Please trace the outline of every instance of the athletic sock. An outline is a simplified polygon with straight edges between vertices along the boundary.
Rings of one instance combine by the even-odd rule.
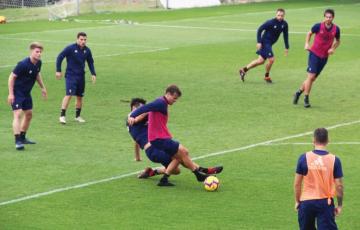
[[[305,95],[304,97],[304,101],[307,103],[309,103],[309,95]]]
[[[81,110],[81,108],[76,108],[76,118],[80,116]]]
[[[21,131],[20,134],[20,138],[21,140],[25,140],[26,134],[26,132]]]
[[[158,169],[154,169],[153,171],[154,175],[159,175]]]
[[[200,172],[200,169],[198,168],[193,171],[193,172],[197,179],[197,180],[201,182],[205,180],[208,175],[205,173]]]
[[[61,110],[61,115],[59,116],[63,116],[61,117],[66,116],[66,110],[64,109]]]
[[[300,88],[296,93],[299,95],[301,95],[303,92]]]
[[[265,77],[269,77],[269,72],[267,72],[266,74],[265,72]]]
[[[250,70],[246,67],[243,68],[244,72],[248,72],[246,71]]]
[[[21,141],[21,137],[20,134],[16,134],[14,135],[15,137],[15,143],[19,141]]]

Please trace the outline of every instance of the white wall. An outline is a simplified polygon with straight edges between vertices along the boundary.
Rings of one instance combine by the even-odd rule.
[[[161,3],[164,8],[177,9],[182,8],[186,8],[201,7],[216,6],[221,5],[221,4],[220,0],[160,0]]]

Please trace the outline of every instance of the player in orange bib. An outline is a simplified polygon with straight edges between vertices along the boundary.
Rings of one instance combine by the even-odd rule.
[[[324,128],[317,128],[314,133],[314,150],[301,155],[298,161],[294,182],[295,202],[295,208],[298,212],[298,219],[300,230],[315,230],[315,221],[317,224],[317,230],[333,230],[338,229],[335,220],[335,216],[339,215],[342,211],[343,191],[343,184],[342,179],[343,175],[341,163],[340,159],[326,150],[326,147],[328,143],[328,131]],[[337,207],[334,206],[334,196],[337,195]]]

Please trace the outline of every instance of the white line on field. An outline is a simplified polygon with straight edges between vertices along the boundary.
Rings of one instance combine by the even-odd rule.
[[[219,31],[232,31],[251,32],[257,32],[257,30],[253,29],[249,29],[233,28],[213,27],[193,26],[172,25],[160,24],[137,24],[133,26],[152,27],[166,28],[185,29],[195,29]],[[290,31],[289,34],[305,34],[309,31]],[[360,34],[354,34],[342,33],[341,36],[351,36],[360,37]]]
[[[124,56],[134,54],[146,53],[159,52],[168,50],[171,48],[160,48],[156,49],[147,50],[133,51],[124,53],[120,53],[112,54],[102,55],[94,56],[94,58],[112,57],[115,56]],[[0,70],[2,68],[6,68],[15,67],[16,64],[12,65],[4,65],[0,66]],[[55,63],[55,60],[53,61],[44,61],[41,63]],[[55,57],[53,58],[55,59]]]
[[[96,29],[100,29],[107,28],[116,27],[119,25],[117,24],[111,25],[110,23],[110,25],[102,26],[95,26],[76,28],[59,29],[55,30],[48,30],[32,32],[24,32],[0,35],[1,38],[1,36],[14,35],[33,34],[44,33],[60,32],[69,31],[81,31],[79,30],[86,31]],[[212,18],[233,17],[251,15],[257,15],[267,13],[276,13],[273,11],[259,11],[255,12],[244,12],[236,14],[230,14],[217,16],[201,17],[201,19]],[[304,10],[311,9],[321,8],[324,9],[328,7],[342,6],[346,5],[340,4],[338,5],[326,6],[309,7],[294,9],[288,9],[287,12],[292,11]],[[196,20],[196,18],[188,18],[186,19],[175,20],[177,21]],[[358,6],[356,5],[360,5],[356,3],[354,4],[347,4],[346,6],[351,5]],[[167,21],[161,21],[164,22],[169,22]]]
[[[112,43],[114,42],[108,43],[96,43],[88,42],[87,44],[90,46],[101,46],[120,47],[131,47],[148,48],[155,49],[159,49],[162,47],[146,46],[142,45],[124,44]],[[40,39],[36,39],[32,38],[32,39],[25,38],[7,37],[0,37],[0,39],[7,40],[13,40],[28,41],[32,41],[37,40],[35,41],[43,42],[63,44],[71,44],[71,42],[63,41],[52,40]]]
[[[273,143],[265,144],[266,146],[275,145],[273,146],[284,145],[313,145],[313,143],[309,142],[297,142],[291,143],[292,142],[288,143]],[[332,142],[330,143],[328,144],[330,145],[360,145],[360,142]]]
[[[45,192],[35,194],[14,199],[6,201],[0,202],[0,206],[2,206],[23,201],[34,199],[52,194],[66,191],[76,189],[87,187],[93,185],[107,182],[128,177],[135,175],[140,172],[138,171],[133,172],[112,177],[93,181],[81,184],[56,189]],[[311,135],[314,131],[306,132],[275,139],[262,142],[241,147],[222,151],[206,154],[198,157],[194,157],[193,160],[195,160],[222,155],[226,154],[240,151],[252,148],[259,146],[266,145],[270,144],[274,142],[278,142],[304,136]],[[328,130],[335,129],[340,127],[349,126],[360,123],[360,119],[356,121],[342,123],[328,127],[327,128]]]

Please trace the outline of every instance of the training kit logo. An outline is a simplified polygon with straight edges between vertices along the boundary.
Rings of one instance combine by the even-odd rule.
[[[315,170],[319,170],[326,171],[327,169],[324,165],[324,163],[321,157],[318,157],[317,159],[310,163],[309,168],[310,169]]]
[[[29,74],[32,74],[32,70],[31,71],[30,69]]]
[[[76,53],[78,53],[78,50],[73,51]]]

